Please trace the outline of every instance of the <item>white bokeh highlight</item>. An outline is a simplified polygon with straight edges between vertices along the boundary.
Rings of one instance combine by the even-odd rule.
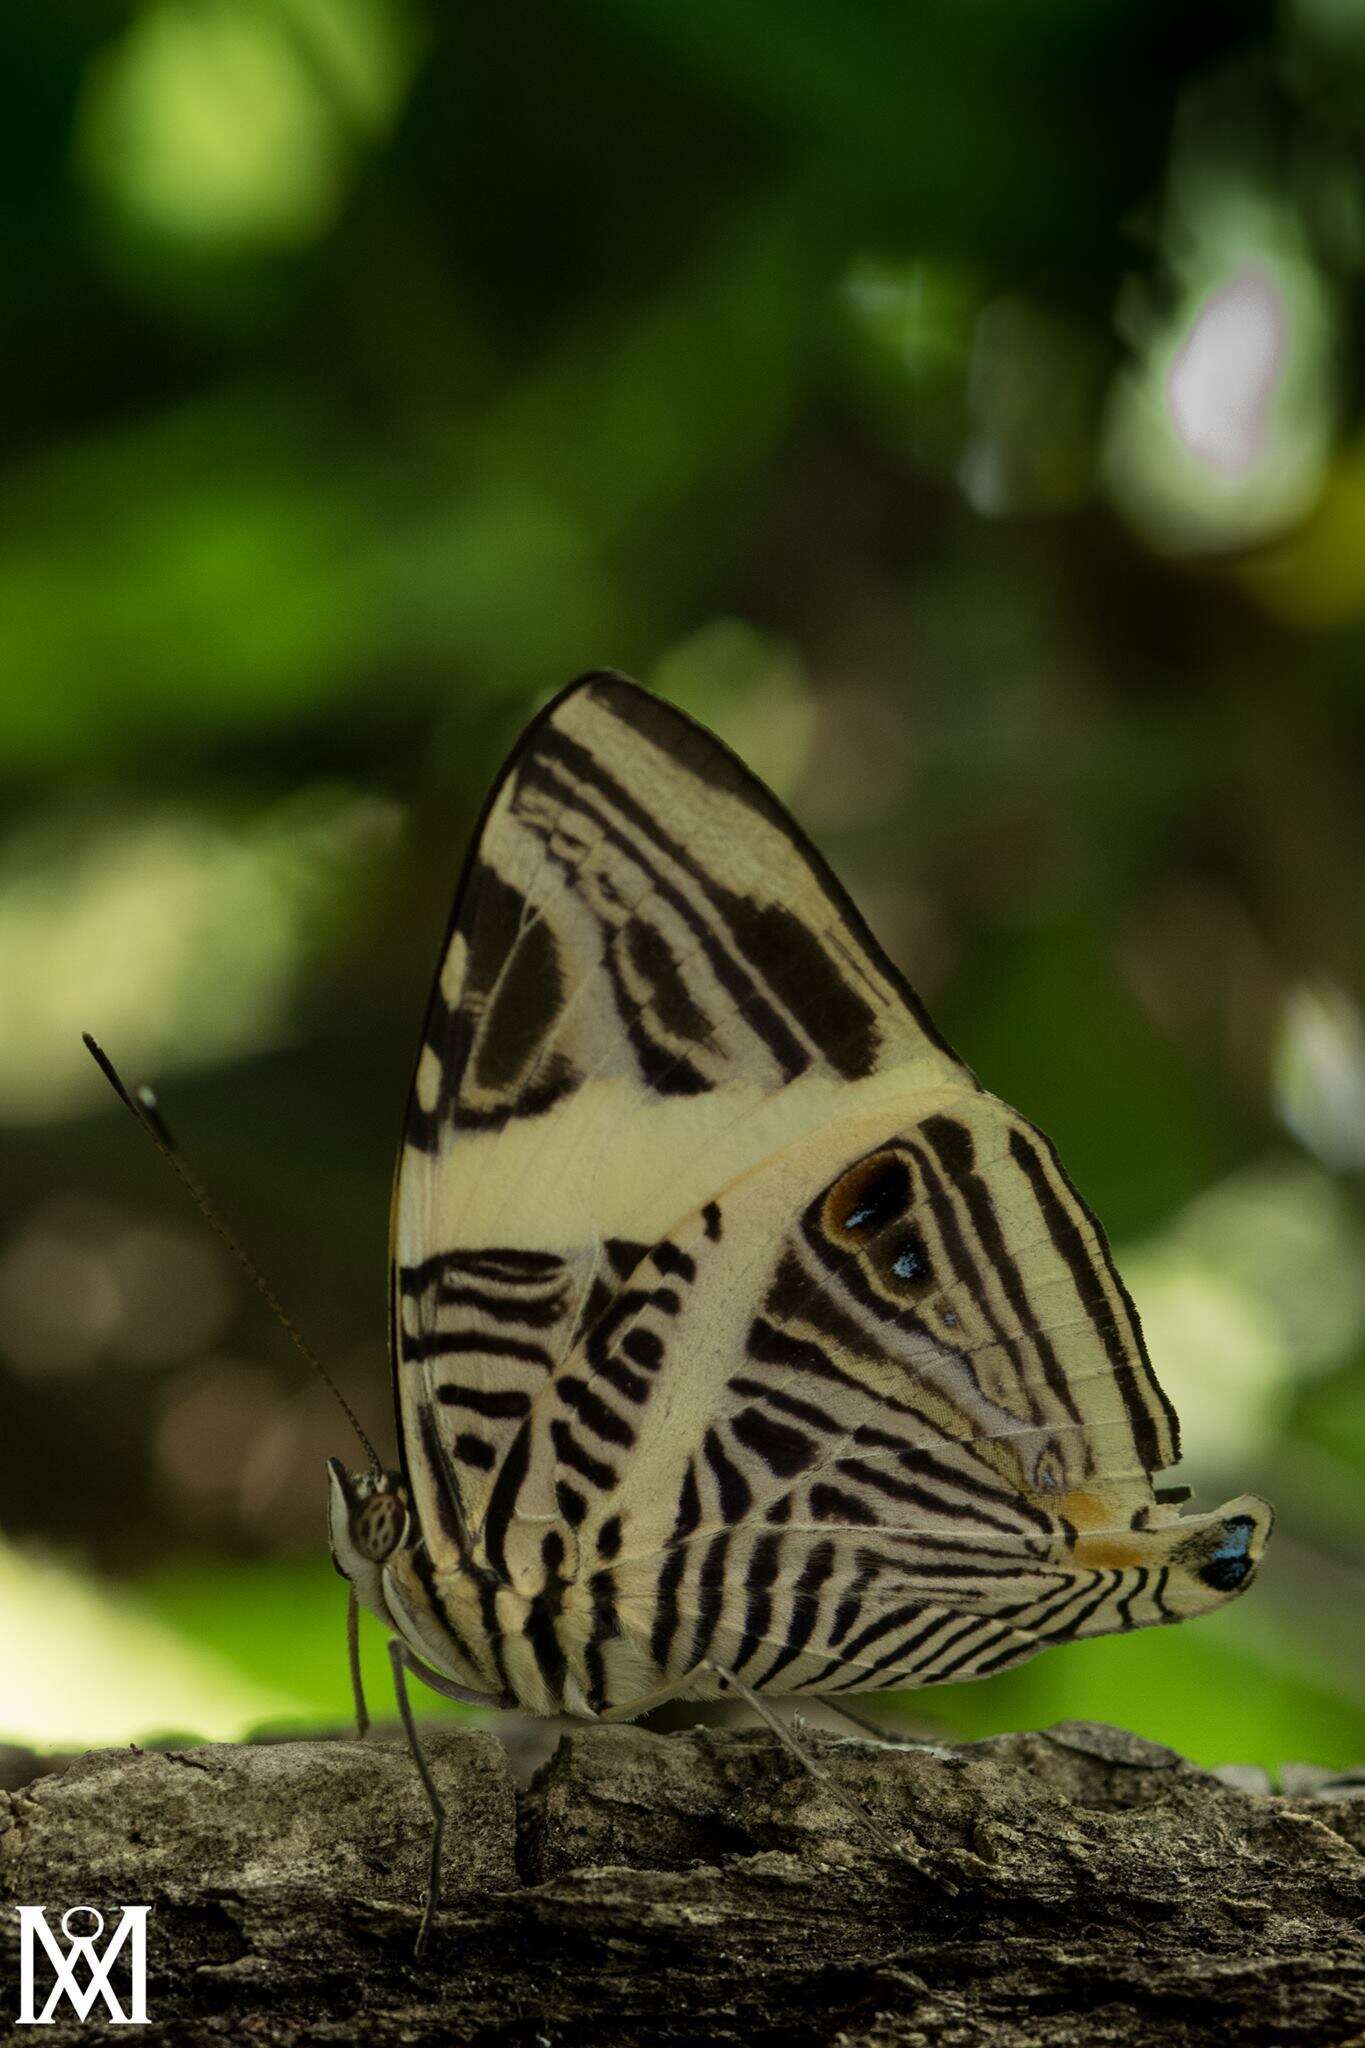
[[[1270,273],[1250,265],[1206,298],[1173,359],[1166,379],[1166,395],[1172,423],[1185,448],[1209,467],[1229,477],[1241,476],[1259,459],[1266,445],[1269,409],[1285,366],[1290,321],[1282,293]]]

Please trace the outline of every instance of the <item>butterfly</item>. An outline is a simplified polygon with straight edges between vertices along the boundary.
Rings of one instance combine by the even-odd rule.
[[[475,833],[430,998],[398,1162],[391,1226],[391,1342],[401,1469],[356,1474],[331,1460],[330,1537],[336,1564],[357,1601],[383,1621],[413,1747],[405,1671],[458,1698],[545,1714],[626,1718],[672,1697],[846,1694],[988,1676],[1054,1643],[1176,1621],[1216,1608],[1250,1580],[1271,1528],[1271,1509],[1255,1497],[1183,1517],[1184,1489],[1154,1490],[1152,1478],[1179,1458],[1179,1431],[1101,1228],[1041,1132],[985,1089],[942,1037],[821,857],[759,780],[705,728],[620,675],[599,671],[577,681],[532,722],[504,767]]]

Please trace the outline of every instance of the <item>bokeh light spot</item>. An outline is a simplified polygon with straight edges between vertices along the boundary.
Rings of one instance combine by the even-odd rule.
[[[1358,1004],[1340,987],[1325,983],[1296,986],[1287,995],[1282,1009],[1275,1051],[1274,1090],[1277,1108],[1285,1125],[1328,1166],[1343,1171],[1365,1168],[1365,1022]]]
[[[1177,350],[1167,377],[1167,399],[1174,428],[1187,449],[1213,468],[1235,476],[1247,471],[1260,455],[1265,439],[1269,404],[1284,366],[1287,320],[1282,295],[1272,278],[1250,267],[1211,294],[1196,313],[1187,336]]]
[[[185,0],[160,0],[143,8],[88,76],[77,132],[77,155],[94,195],[112,215],[137,232],[209,250],[307,243],[332,224],[344,197],[356,141],[391,116],[409,77],[416,45],[406,11],[387,0],[259,0],[259,5],[185,4]]]
[[[1272,541],[1308,513],[1323,488],[1338,408],[1333,362],[1335,319],[1331,293],[1292,204],[1246,177],[1222,173],[1194,162],[1177,184],[1178,201],[1167,230],[1166,260],[1172,292],[1160,303],[1142,287],[1128,288],[1118,319],[1134,351],[1129,365],[1115,380],[1107,403],[1101,463],[1106,488],[1117,506],[1152,547],[1173,555],[1233,551]]]
[[[1226,1471],[1270,1457],[1295,1388],[1340,1364],[1365,1334],[1365,1273],[1358,1256],[1357,1227],[1348,1203],[1329,1176],[1309,1162],[1268,1161],[1207,1189],[1153,1239],[1122,1251],[1118,1261],[1138,1305],[1154,1366],[1180,1415],[1190,1463]]]
[[[53,1201],[33,1213],[0,1254],[0,1316],[5,1356],[12,1366],[26,1375],[80,1373],[93,1367],[104,1354],[118,1326],[122,1302],[111,1254],[119,1221],[118,1212],[103,1204],[74,1199]]]
[[[103,1100],[80,1033],[94,1027],[128,1071],[162,1075],[283,1040],[292,998],[337,906],[355,889],[379,846],[392,838],[400,815],[394,806],[348,792],[312,791],[307,797],[242,822],[164,811],[112,821],[50,823],[41,835],[19,834],[0,849],[0,948],[8,967],[0,991],[0,1117],[28,1123]]]
[[[257,1438],[273,1417],[279,1404],[276,1380],[265,1368],[236,1360],[214,1359],[178,1374],[165,1389],[155,1436],[155,1465],[180,1508],[194,1517],[212,1518],[235,1508],[242,1478]]]

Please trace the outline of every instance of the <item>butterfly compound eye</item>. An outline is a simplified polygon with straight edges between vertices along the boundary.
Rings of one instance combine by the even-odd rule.
[[[401,1543],[406,1524],[406,1509],[401,1499],[394,1492],[378,1491],[369,1496],[357,1509],[352,1522],[352,1539],[359,1553],[371,1562],[380,1563],[386,1560]]]

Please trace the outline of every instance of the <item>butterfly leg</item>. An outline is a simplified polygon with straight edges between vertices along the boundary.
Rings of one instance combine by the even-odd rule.
[[[902,1845],[840,1787],[837,1781],[799,1740],[793,1732],[772,1710],[762,1697],[735,1675],[707,1659],[703,1667],[708,1669],[751,1708],[808,1773],[822,1783],[853,1816],[884,1852],[919,1865],[914,1857],[908,1857]]]
[[[439,1905],[444,1826],[446,1813],[419,1740],[407,1690],[404,1645],[395,1638],[389,1641],[389,1653],[399,1711],[411,1754],[428,1800],[433,1822],[427,1890],[422,1919],[415,1946],[415,1954],[419,1960],[424,1954]]]
[[[890,1749],[926,1749],[935,1754],[941,1753],[941,1745],[921,1739],[895,1736],[870,1716],[861,1714],[848,1707],[842,1699],[820,1695],[819,1704],[877,1741],[882,1747]]]
[[[408,1646],[393,1639],[391,1643],[391,1655],[397,1651],[406,1670],[439,1695],[460,1704],[482,1708],[504,1710],[516,1707],[515,1697],[509,1694],[495,1694],[466,1687],[448,1679],[418,1658]]]
[[[357,1739],[363,1740],[368,1733],[370,1722],[365,1698],[360,1661],[359,1634],[359,1604],[353,1587],[349,1591],[347,1615],[347,1634],[348,1660],[357,1729]]]
[[[871,1717],[862,1715],[846,1707],[842,1702],[821,1698],[820,1704],[836,1714],[850,1725],[875,1738],[885,1741],[885,1733]]]

